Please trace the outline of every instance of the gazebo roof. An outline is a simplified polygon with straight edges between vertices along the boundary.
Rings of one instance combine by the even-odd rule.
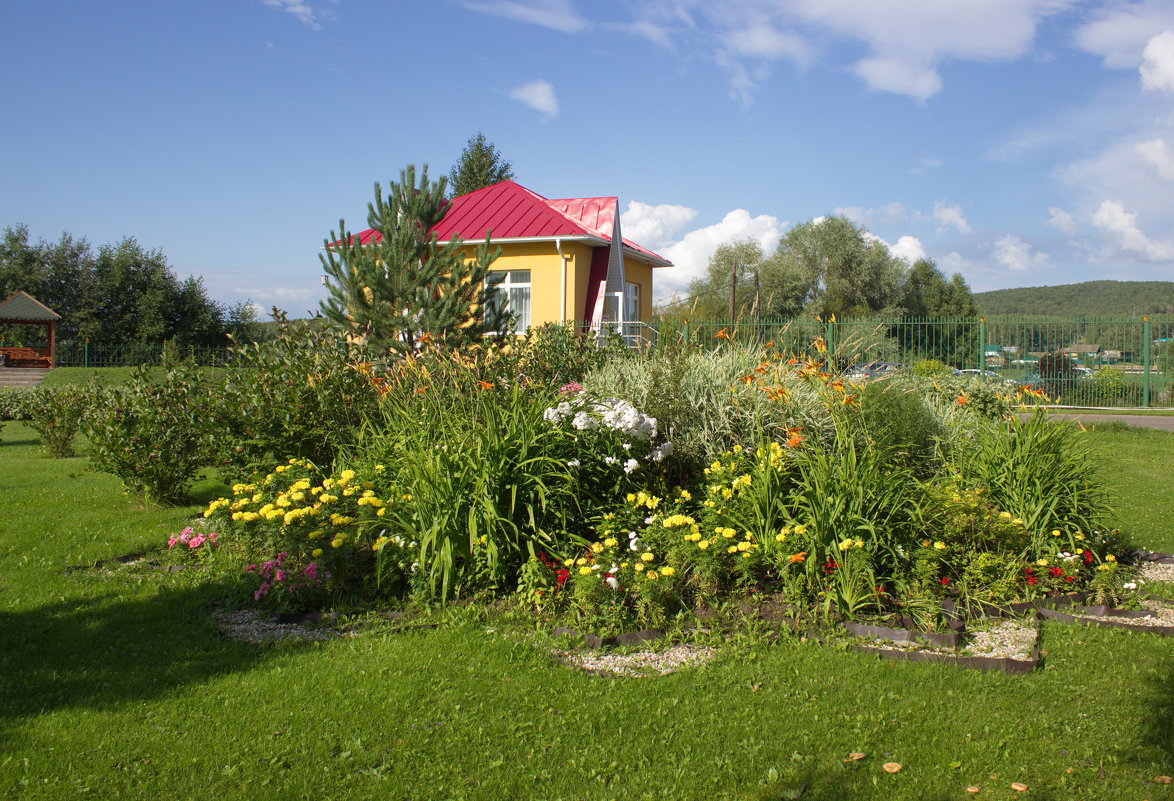
[[[0,322],[50,322],[60,320],[61,316],[25,292],[19,290],[0,305]]]

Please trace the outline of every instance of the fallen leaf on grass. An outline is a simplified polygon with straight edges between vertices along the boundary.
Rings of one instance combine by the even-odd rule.
[[[1017,792],[1022,792],[1026,791],[1029,787],[1025,784],[1020,782],[1013,782],[1010,787]]]
[[[980,791],[980,787],[971,785],[973,786],[967,786],[966,791],[972,794],[976,794]]]
[[[1174,780],[1169,776],[1161,775],[1154,778],[1155,783],[1164,784],[1171,784]]]
[[[845,762],[849,762],[858,761],[866,758],[867,754],[860,752],[853,752],[848,755],[848,757],[842,761]]]
[[[883,765],[883,770],[889,773],[894,774],[902,770],[903,766],[899,763],[892,762],[888,762]]]

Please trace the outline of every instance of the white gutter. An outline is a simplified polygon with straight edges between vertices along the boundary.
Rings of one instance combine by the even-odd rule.
[[[567,319],[566,314],[567,267],[567,257],[563,252],[561,238],[556,238],[555,243],[556,249],[560,257],[561,267],[561,315],[560,322],[565,324]]]

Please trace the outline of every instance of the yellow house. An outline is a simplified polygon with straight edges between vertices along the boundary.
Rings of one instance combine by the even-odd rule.
[[[476,245],[491,236],[491,245],[501,247],[501,256],[493,263],[492,272],[502,274],[496,296],[516,318],[518,332],[547,323],[575,324],[601,332],[615,328],[630,336],[651,315],[654,270],[673,265],[667,259],[622,237],[617,197],[548,199],[510,180],[453,199],[442,221],[433,229],[440,243],[448,243],[454,236],[470,243],[469,257]],[[369,230],[357,235],[364,243],[376,232]]]

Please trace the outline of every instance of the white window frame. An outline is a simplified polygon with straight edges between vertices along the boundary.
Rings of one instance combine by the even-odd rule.
[[[530,326],[531,322],[532,294],[532,270],[496,270],[490,272],[490,283],[496,280],[498,276],[503,276],[493,286],[493,293],[498,302],[503,303],[506,312],[516,315],[514,328],[510,333],[524,334]],[[514,296],[514,292],[524,293],[525,301],[524,308],[520,310],[515,308],[511,300]]]

